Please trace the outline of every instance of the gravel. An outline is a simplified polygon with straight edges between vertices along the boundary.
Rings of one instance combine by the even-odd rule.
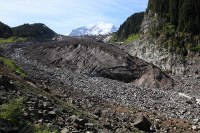
[[[75,89],[80,90],[92,96],[97,96],[106,100],[120,103],[124,104],[128,106],[135,106],[141,109],[158,113],[159,115],[164,116],[171,118],[179,118],[191,121],[192,122],[197,119],[200,119],[200,106],[194,101],[186,102],[192,100],[185,97],[179,95],[180,92],[187,94],[192,97],[196,98],[200,98],[199,94],[200,90],[199,87],[200,83],[200,79],[196,78],[186,77],[181,78],[177,76],[172,76],[174,79],[176,84],[175,87],[167,90],[158,89],[154,88],[141,88],[136,86],[132,83],[126,83],[114,80],[98,77],[90,77],[84,74],[79,74],[69,70],[54,67],[50,66],[46,66],[33,60],[26,58],[23,52],[23,48],[15,48],[10,57],[18,62],[17,63],[21,65],[30,75],[30,77],[38,80],[43,79],[48,79],[52,84],[57,85],[65,85],[73,87]]]

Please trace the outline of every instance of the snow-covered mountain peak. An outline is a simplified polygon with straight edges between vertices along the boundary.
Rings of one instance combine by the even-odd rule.
[[[91,25],[81,27],[76,29],[73,29],[71,33],[70,32],[69,36],[81,36],[88,35],[92,36],[101,35],[106,35],[117,31],[118,28],[112,24],[110,23],[99,22],[95,24],[89,24]]]

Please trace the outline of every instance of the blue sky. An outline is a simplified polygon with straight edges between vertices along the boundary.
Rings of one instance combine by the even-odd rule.
[[[136,12],[144,11],[146,9],[148,0],[1,0],[0,9],[0,21],[13,27],[26,23],[43,23],[45,24],[56,32],[60,34],[67,34],[73,29],[78,27],[87,25],[99,22],[113,23],[114,25],[118,26],[124,22],[129,16]]]

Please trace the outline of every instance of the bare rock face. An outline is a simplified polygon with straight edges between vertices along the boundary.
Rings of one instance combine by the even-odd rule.
[[[88,39],[69,38],[62,42],[52,42],[54,43],[36,45],[26,48],[26,56],[30,58],[48,66],[54,67],[58,67],[64,69],[71,70],[77,73],[82,73],[86,74],[90,76],[101,77],[122,81],[127,83],[134,82],[136,85],[148,87],[173,87],[173,80],[164,73],[158,68],[153,65],[146,62],[136,57],[131,56],[117,47],[115,46],[92,40]]]
[[[155,27],[159,27],[163,26],[166,22],[166,20],[164,19],[158,19],[157,15],[150,11],[148,13],[144,15],[144,17],[143,21],[141,25],[141,29],[140,30],[142,34],[140,35],[140,39],[137,40],[127,45],[124,45],[120,46],[121,48],[131,55],[139,58],[148,62],[150,62],[162,69],[163,71],[167,71],[173,73],[171,74],[176,74],[181,75],[185,73],[186,69],[183,59],[183,56],[174,52],[172,52],[161,43],[162,37],[160,39],[156,38],[152,38],[154,37],[148,35],[148,33],[154,29]]]
[[[168,79],[170,78],[168,77],[163,73],[159,70],[161,69],[159,69],[153,65],[149,65],[147,69],[148,71],[143,75],[139,79],[135,80],[135,84],[137,84],[139,86],[154,88],[158,88],[163,87],[168,88],[172,87],[172,83],[173,81]]]

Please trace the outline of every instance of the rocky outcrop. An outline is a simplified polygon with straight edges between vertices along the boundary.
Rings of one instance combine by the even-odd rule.
[[[126,46],[122,46],[122,50],[123,49],[130,54],[130,55],[135,56],[146,61],[155,65],[160,68],[164,71],[169,72],[173,74],[184,74],[187,69],[185,65],[186,65],[184,61],[182,59],[182,55],[170,52],[168,49],[164,48],[164,46],[160,46],[158,41],[156,39],[145,37],[139,40],[135,41],[130,44]]]
[[[197,38],[196,40],[191,34],[185,33],[181,33],[177,32],[174,26],[168,24],[166,18],[158,18],[159,14],[155,13],[150,10],[149,10],[145,13],[143,21],[140,28],[140,39],[137,40],[132,42],[127,45],[121,45],[120,47],[131,55],[139,58],[155,65],[160,68],[164,71],[169,72],[173,74],[184,75],[192,75],[194,76],[198,75],[199,71],[200,63],[200,56],[199,52],[194,52],[191,47],[194,46],[199,43]]]
[[[143,131],[151,132],[149,131],[151,131],[150,128],[152,124],[151,123],[145,116],[141,115],[139,115],[136,119],[134,123],[133,124],[134,126]]]
[[[25,51],[26,51],[25,56],[33,60],[35,60],[43,64],[61,68],[66,70],[69,69],[77,73],[82,73],[86,74],[90,76],[98,77],[102,77],[122,81],[128,83],[133,82],[139,86],[161,88],[171,88],[173,85],[173,80],[159,69],[153,65],[146,62],[136,57],[131,56],[125,52],[115,46],[89,40],[79,39],[72,39],[72,38],[63,42],[59,42],[50,44],[44,44],[27,47]]]
[[[170,47],[164,45],[163,38],[161,35],[157,38],[152,36],[152,31],[159,27],[161,27],[165,25],[167,20],[163,19],[158,19],[158,14],[148,11],[149,12],[144,15],[144,18],[141,27],[140,31],[141,29],[140,39],[137,40],[125,46],[119,46],[123,49],[130,54],[130,55],[135,56],[150,63],[152,63],[160,68],[164,71],[171,72],[169,73],[176,74],[185,74],[188,68],[186,66],[186,57],[182,54],[180,54],[175,51],[171,52]]]

